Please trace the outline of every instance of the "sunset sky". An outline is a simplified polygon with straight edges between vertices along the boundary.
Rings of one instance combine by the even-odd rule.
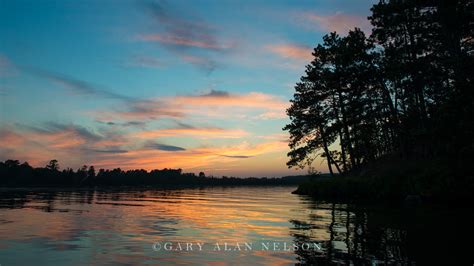
[[[342,34],[357,26],[370,33],[370,24],[366,18],[374,1],[364,0],[262,1],[121,1],[112,0],[90,1],[25,1],[1,0],[0,9],[0,160],[11,159],[27,160],[32,166],[43,166],[51,159],[58,159],[61,167],[77,168],[84,164],[104,168],[181,168],[188,172],[204,171],[207,175],[258,176],[277,176],[306,173],[306,170],[287,169],[288,135],[282,129],[288,121],[285,111],[293,94],[293,87],[311,59],[311,50],[328,31],[336,31]],[[325,165],[316,160],[314,167],[326,172]]]

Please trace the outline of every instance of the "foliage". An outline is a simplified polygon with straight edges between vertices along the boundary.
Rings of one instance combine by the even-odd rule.
[[[462,203],[465,202],[471,202],[474,196],[474,177],[471,171],[464,171],[455,173],[450,171],[450,167],[454,164],[464,165],[468,161],[456,162],[451,162],[443,160],[434,160],[402,161],[392,158],[386,158],[365,168],[363,172],[358,175],[350,175],[333,178],[310,180],[300,185],[294,193],[309,195],[316,197],[321,200],[342,201],[364,201],[385,200],[402,201],[414,197],[425,202],[445,202],[454,201]]]
[[[330,173],[357,173],[373,163],[387,157],[405,160],[417,159],[450,158],[450,161],[472,156],[474,149],[472,138],[474,134],[474,92],[472,84],[473,62],[473,27],[474,1],[424,1],[382,0],[371,8],[373,14],[369,18],[374,27],[371,36],[367,37],[360,29],[356,28],[343,37],[334,32],[327,34],[313,52],[314,59],[306,68],[305,74],[295,86],[295,94],[287,113],[291,121],[284,129],[290,132],[289,167],[304,167],[311,164],[318,155],[325,159]]]
[[[194,173],[183,173],[181,169],[167,169],[147,171],[143,169],[129,170],[125,171],[118,168],[111,170],[99,169],[96,175],[94,166],[84,166],[75,171],[69,168],[64,169],[61,171],[57,160],[51,160],[49,164],[43,168],[33,168],[27,162],[21,163],[17,160],[7,160],[0,163],[0,187],[68,187],[91,186],[190,186],[199,186],[222,185],[228,186],[247,185],[296,185],[308,179],[308,176],[290,176],[279,178],[261,178],[251,177],[247,178],[227,177],[218,178],[214,177],[208,177],[201,171],[197,177]]]

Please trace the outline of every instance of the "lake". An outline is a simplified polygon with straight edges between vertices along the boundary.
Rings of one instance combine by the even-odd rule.
[[[210,187],[199,189],[158,190],[154,189],[88,190],[32,189],[0,189],[0,265],[157,265],[213,264],[217,265],[238,264],[248,265],[339,264],[421,264],[427,262],[472,262],[472,245],[463,240],[472,240],[472,211],[468,209],[439,206],[366,205],[340,204],[315,201],[308,197],[290,194],[296,187]]]

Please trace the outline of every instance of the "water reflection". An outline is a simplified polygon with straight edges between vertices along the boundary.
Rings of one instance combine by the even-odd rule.
[[[366,210],[342,204],[322,204],[314,203],[310,208],[316,212],[309,215],[307,221],[291,220],[294,226],[292,232],[296,243],[302,243],[314,241],[320,242],[322,247],[324,247],[324,252],[300,250],[296,251],[302,263],[321,264],[333,263],[350,264],[388,264],[397,263],[406,264],[410,262],[409,258],[406,251],[406,231],[402,229],[385,222],[378,225],[376,219],[381,218],[388,221],[389,217],[374,217]]]
[[[291,233],[296,243],[319,242],[323,248],[323,252],[311,250],[301,250],[295,251],[298,255],[298,259],[301,263],[321,265],[332,264],[355,265],[380,265],[445,264],[449,265],[456,262],[472,262],[474,257],[470,255],[472,246],[461,244],[464,239],[472,239],[473,231],[469,224],[473,217],[473,212],[469,208],[433,205],[427,206],[373,205],[353,205],[315,202],[308,199],[307,205],[308,213],[304,220],[290,220],[293,225]]]
[[[470,245],[457,244],[459,236],[472,237],[470,226],[461,226],[472,217],[472,212],[458,208],[349,205],[317,202],[305,197],[289,194],[295,188],[283,187],[256,187],[216,188],[169,190],[132,189],[122,190],[0,190],[0,263],[6,265],[51,264],[57,265],[116,264],[253,264],[289,265],[296,264],[406,264],[427,262],[427,258],[436,258],[438,263],[444,259],[451,261],[469,259]],[[248,252],[227,252],[208,249],[201,252],[153,250],[153,243],[174,242],[201,242],[211,247],[215,243],[253,243],[256,248]],[[321,249],[275,250],[262,250],[258,248],[262,242],[292,243],[300,247],[306,243],[317,243]]]

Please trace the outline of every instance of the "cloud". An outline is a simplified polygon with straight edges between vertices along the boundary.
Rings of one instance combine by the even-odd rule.
[[[195,126],[185,123],[179,121],[175,121],[175,122],[178,126],[180,128],[190,129],[195,128]]]
[[[212,115],[212,110],[220,109],[216,114],[229,114],[254,110],[259,110],[264,112],[274,112],[280,114],[279,118],[285,117],[284,113],[288,105],[287,102],[273,95],[256,92],[252,92],[245,94],[232,94],[221,91],[211,91],[210,93],[194,96],[178,96],[173,99],[173,104],[179,106],[190,109],[190,113],[200,111],[195,109],[202,109]]]
[[[188,37],[182,36],[171,35],[153,34],[143,34],[145,35],[140,35],[136,38],[142,41],[146,41],[159,42],[166,45],[180,46],[198,48],[216,50],[227,49],[228,47],[217,44],[215,41],[211,41],[211,39],[208,35],[207,37],[201,40],[193,39]]]
[[[121,111],[99,111],[95,113],[97,120],[103,121],[112,120],[128,120],[132,119],[141,120],[155,120],[163,118],[183,118],[185,115],[183,111],[175,106],[173,106],[166,101],[160,100],[151,100],[149,101],[139,101],[132,103],[124,108],[129,110]]]
[[[141,120],[145,119],[154,120],[162,118],[169,118],[180,119],[186,117],[197,117],[195,116],[208,117],[242,118],[245,117],[251,119],[281,119],[286,117],[285,111],[289,103],[276,96],[268,94],[256,92],[252,92],[245,94],[232,94],[225,91],[211,90],[210,92],[199,95],[189,95],[169,97],[164,97],[157,99],[152,99],[141,102],[133,102],[129,105],[127,110],[100,112],[96,114],[99,121],[110,120]]]
[[[214,127],[204,127],[202,128],[192,127],[190,128],[173,128],[163,129],[144,131],[137,132],[132,134],[134,138],[147,139],[157,138],[164,137],[191,137],[201,139],[228,139],[241,138],[248,135],[248,132],[238,129],[225,129]]]
[[[17,147],[24,143],[26,141],[25,140],[22,135],[18,133],[11,129],[5,128],[0,128],[0,143],[1,141],[3,147]]]
[[[369,21],[365,16],[346,14],[341,12],[337,12],[331,15],[324,15],[306,12],[298,14],[297,15],[303,24],[307,25],[310,24],[311,26],[315,25],[318,29],[327,32],[331,32],[335,31],[341,34],[347,33],[348,31],[353,29],[356,27],[361,28],[367,34],[371,32],[372,27]]]
[[[131,127],[142,127],[142,128],[146,126],[146,122],[142,121],[127,121],[122,123],[122,122],[105,121],[101,121],[97,120],[96,122],[107,125],[108,126],[112,126]]]
[[[181,147],[169,145],[167,145],[159,143],[147,143],[145,146],[146,148],[159,150],[164,151],[185,151],[186,149]]]
[[[128,67],[152,68],[163,68],[167,64],[158,58],[150,56],[135,56],[130,59],[130,61],[125,65]]]
[[[131,169],[140,168],[150,170],[160,168],[176,168],[201,170],[206,167],[216,167],[220,165],[227,164],[238,160],[247,159],[254,159],[253,157],[264,154],[274,152],[280,152],[287,149],[287,144],[282,142],[269,142],[252,145],[246,142],[239,143],[241,144],[219,147],[200,147],[176,152],[172,152],[155,149],[151,149],[147,147],[143,149],[134,150],[124,154],[119,154],[114,157],[104,158],[103,160],[97,161],[96,166],[106,168],[112,168],[120,166],[123,169]]]
[[[234,158],[241,159],[252,158],[253,156],[237,155],[220,155],[220,156],[228,158]]]
[[[33,164],[42,165],[49,160],[54,158],[66,161],[68,165],[78,166],[85,163],[89,164],[96,160],[101,160],[110,156],[115,156],[129,152],[123,147],[131,144],[131,141],[122,133],[117,131],[99,130],[91,130],[85,127],[73,124],[64,124],[53,122],[48,122],[37,126],[27,126],[18,124],[12,125],[2,125],[3,129],[0,129],[0,140],[2,143],[0,158],[4,159],[13,158],[17,158],[28,161]]]
[[[215,27],[207,23],[194,14],[184,14],[183,10],[175,10],[164,1],[148,1],[143,4],[147,13],[155,20],[157,27],[161,30],[157,32],[137,34],[136,39],[140,41],[152,42],[156,42],[177,55],[184,61],[189,63],[205,71],[209,74],[217,67],[217,63],[208,52],[215,53],[230,49],[233,45],[224,44],[219,41],[215,32]]]
[[[184,55],[180,55],[183,61],[187,62],[197,67],[208,74],[208,75],[211,73],[216,69],[218,65],[215,61],[208,57],[202,56],[191,55],[187,55],[183,54]]]
[[[69,76],[58,73],[37,68],[29,67],[22,67],[22,69],[34,75],[44,78],[61,85],[68,90],[73,93],[79,95],[94,95],[103,97],[108,98],[117,99],[127,101],[134,101],[134,98],[115,93],[111,91],[99,88],[99,87],[85,81],[73,78]]]
[[[125,153],[129,152],[127,150],[117,149],[102,150],[98,149],[86,149],[86,151],[89,151],[99,153],[105,153],[118,154]]]
[[[256,138],[268,140],[277,140],[281,142],[288,142],[289,138],[289,133],[287,132],[283,133],[277,133],[265,135],[256,136]]]
[[[121,146],[128,144],[128,140],[125,139],[122,133],[115,131],[102,130],[98,133],[85,127],[73,124],[64,124],[52,122],[42,123],[42,126],[28,126],[17,124],[14,129],[10,129],[9,132],[15,132],[16,136],[20,136],[24,143],[33,144],[37,146],[41,146],[47,149],[74,149],[88,151],[108,153],[115,153],[122,151]]]
[[[256,92],[252,92],[245,94],[233,94],[223,91],[212,90],[208,93],[192,96],[178,96],[174,97],[174,102],[184,105],[199,106],[205,105],[214,106],[237,107],[253,108],[273,110],[277,110],[281,109],[285,110],[287,106],[287,102],[280,99],[273,95]]]
[[[145,3],[146,11],[157,21],[159,26],[163,28],[164,34],[141,35],[142,38],[149,41],[157,41],[169,46],[174,49],[178,49],[194,47],[216,50],[221,49],[214,32],[214,28],[193,14],[184,17],[182,10],[173,12],[172,8],[165,1],[154,1]]]
[[[54,122],[46,122],[42,127],[24,126],[26,128],[30,129],[30,131],[41,135],[50,135],[57,136],[58,134],[62,134],[66,133],[72,135],[73,135],[86,141],[98,141],[104,138],[103,137],[91,131],[86,128],[76,125],[72,124],[62,124]]]
[[[206,93],[198,96],[203,97],[228,97],[230,96],[229,92],[225,91],[217,90],[213,90],[213,89],[208,93]]]
[[[22,160],[26,160],[35,166],[45,165],[49,160],[54,158],[58,159],[63,167],[79,167],[84,164],[93,165],[99,168],[145,169],[149,170],[163,168],[181,168],[188,170],[218,169],[224,166],[232,171],[241,171],[242,169],[231,163],[240,161],[243,159],[251,165],[260,165],[257,156],[287,150],[287,143],[276,140],[253,144],[243,141],[236,144],[213,146],[200,146],[192,148],[185,148],[178,146],[166,144],[152,140],[137,138],[132,134],[125,132],[109,131],[101,129],[97,130],[91,130],[79,125],[50,123],[37,127],[26,127],[4,128],[0,129],[0,139],[2,143],[0,159],[7,159],[12,158]],[[198,128],[184,124],[181,128]]]
[[[280,56],[281,57],[299,61],[311,61],[313,58],[312,53],[312,49],[308,46],[292,44],[281,44],[279,45],[270,45],[266,46],[267,49],[271,51],[271,52]]]

